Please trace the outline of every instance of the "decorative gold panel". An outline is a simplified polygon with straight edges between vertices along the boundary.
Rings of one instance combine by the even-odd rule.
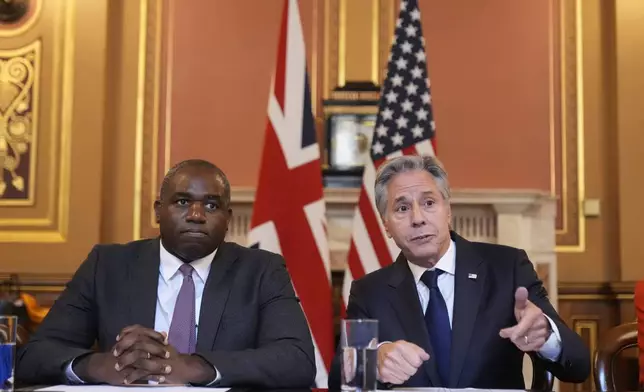
[[[365,28],[362,24],[350,24],[351,10],[356,11],[355,6],[350,10],[350,0],[325,0],[323,15],[324,40],[323,77],[323,90],[321,95],[323,99],[348,99],[342,93],[333,91],[344,86],[346,82],[360,82],[369,81],[379,87],[386,74],[386,66],[394,32],[394,24],[396,17],[396,2],[389,0],[362,0],[365,4],[369,3],[369,14],[371,18],[368,31],[371,47],[369,56],[365,57],[363,62],[354,62],[349,66],[354,66],[362,69],[362,80],[349,80],[351,75],[347,75],[347,52],[353,41],[352,36],[359,33],[362,37],[365,32],[359,32],[355,30]],[[351,14],[357,16],[365,12]],[[367,99],[374,99],[373,94]],[[375,94],[376,99],[379,94]],[[333,94],[341,94],[337,96]]]
[[[551,175],[553,192],[558,196],[556,244],[558,252],[583,252],[585,248],[585,219],[581,211],[581,205],[585,197],[584,164],[584,116],[583,93],[582,0],[552,0],[553,42],[553,84],[551,100],[551,107],[553,114],[551,121],[551,158],[552,170]]]
[[[33,32],[22,29],[23,35],[1,40],[0,53],[0,174],[0,243],[65,243],[68,229],[70,191],[72,112],[73,101],[75,1],[61,1],[42,4],[42,13],[49,17],[36,19],[36,13],[28,22]],[[40,1],[35,1],[36,8],[32,12],[40,12]],[[17,43],[15,48],[5,48],[10,43]],[[9,30],[3,30],[0,34],[6,36]]]
[[[34,195],[37,121],[39,113],[37,109],[40,71],[40,60],[41,42],[37,41],[25,47],[15,50],[0,50],[0,205],[32,205],[34,201]]]
[[[572,328],[582,339],[585,342],[591,353],[595,353],[596,351],[598,339],[598,317],[594,315],[587,315],[583,316],[572,316],[573,323]],[[594,386],[591,379],[588,379],[585,383],[575,384],[575,391],[594,391]]]
[[[154,220],[153,205],[158,189],[158,171],[162,161],[164,167],[168,164],[169,158],[170,123],[169,112],[160,112],[161,91],[170,85],[167,62],[171,57],[171,35],[171,20],[163,10],[173,5],[173,0],[141,0],[141,10],[139,53],[139,81],[137,117],[136,175],[135,182],[140,186],[135,189],[134,208],[134,238],[150,237],[157,234],[157,226]],[[159,141],[163,140],[163,159],[160,163]],[[161,128],[161,116],[165,117]]]

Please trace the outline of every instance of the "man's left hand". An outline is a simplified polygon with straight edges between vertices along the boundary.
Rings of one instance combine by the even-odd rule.
[[[200,356],[183,354],[178,353],[171,345],[165,346],[169,353],[169,358],[163,359],[153,357],[150,359],[144,359],[134,365],[137,369],[132,373],[150,374],[151,375],[143,378],[161,383],[174,384],[190,384],[205,385],[215,380],[216,376],[216,372],[213,366],[212,366]]]
[[[113,350],[113,355],[117,357],[116,370],[123,374],[125,384],[131,384],[137,381],[150,380],[160,383],[183,384],[208,384],[216,379],[216,371],[209,363],[199,356],[179,354],[167,341],[167,335],[139,326],[126,327],[119,335],[118,341]]]
[[[500,331],[500,336],[509,339],[523,352],[528,352],[539,351],[543,346],[552,332],[550,325],[543,311],[528,299],[528,291],[523,287],[519,287],[515,293],[515,301],[514,312],[517,323],[514,327],[505,328]]]

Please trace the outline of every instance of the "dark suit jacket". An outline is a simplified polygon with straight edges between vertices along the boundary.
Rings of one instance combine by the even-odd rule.
[[[590,374],[590,355],[579,336],[567,327],[550,304],[546,291],[539,280],[532,265],[524,251],[506,246],[470,242],[452,232],[456,246],[454,306],[453,313],[449,385],[441,385],[434,359],[436,354],[432,350],[413,276],[405,258],[401,255],[393,264],[369,274],[352,284],[347,311],[347,318],[366,318],[379,320],[379,341],[407,340],[423,348],[432,357],[402,386],[411,387],[440,386],[458,388],[525,389],[522,372],[523,354],[511,341],[499,337],[499,330],[516,324],[514,313],[514,295],[516,288],[522,286],[527,288],[530,300],[538,306],[556,323],[562,338],[562,352],[559,360],[555,363],[540,358],[546,369],[562,381],[573,382],[583,382]],[[329,388],[340,388],[340,357],[336,354],[329,379]],[[467,274],[477,274],[477,279],[469,279]]]
[[[314,382],[316,370],[313,344],[306,320],[292,287],[290,278],[281,256],[262,250],[250,249],[231,243],[222,243],[218,249],[204,288],[197,340],[197,353],[218,369],[222,377],[217,386],[247,385],[269,387],[310,387]],[[154,329],[160,259],[159,252],[159,239],[137,241],[124,245],[96,245],[76,273],[30,341],[20,349],[17,357],[16,378],[23,383],[65,383],[64,367],[71,359],[90,352],[96,341],[100,351],[110,351],[117,335],[125,326],[137,324]]]

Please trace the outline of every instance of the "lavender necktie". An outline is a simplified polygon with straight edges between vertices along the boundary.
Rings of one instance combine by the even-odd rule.
[[[183,282],[176,301],[168,336],[169,342],[179,353],[186,354],[191,354],[195,352],[196,344],[196,320],[195,287],[192,275],[193,268],[190,264],[184,263],[179,269],[183,276]]]

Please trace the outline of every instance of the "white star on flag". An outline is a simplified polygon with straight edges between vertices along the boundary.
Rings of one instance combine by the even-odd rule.
[[[418,121],[425,120],[427,120],[428,112],[428,111],[423,108],[420,108],[416,113],[416,114]]]
[[[403,70],[407,68],[408,61],[404,59],[401,56],[401,58],[397,60],[396,64],[399,70]]]
[[[376,132],[377,132],[379,137],[385,137],[387,136],[388,128],[382,124],[381,124],[377,127]]]
[[[415,78],[421,78],[422,76],[422,69],[417,66],[412,69],[411,71],[412,77]]]
[[[403,143],[404,138],[400,133],[396,132],[391,138],[392,142],[394,146],[398,145],[402,145]]]
[[[420,12],[418,8],[415,8],[410,14],[412,20],[416,21],[420,19]]]
[[[417,29],[412,25],[408,25],[405,29],[405,31],[408,37],[413,37],[416,35],[417,31]]]
[[[412,130],[413,136],[416,138],[422,138],[423,136],[423,130],[420,126],[416,125]]]
[[[378,141],[376,141],[373,145],[372,147],[374,155],[375,154],[382,154],[382,153],[384,149],[384,145]]]
[[[409,120],[405,117],[400,116],[396,121],[396,123],[399,129],[407,128],[407,125]]]
[[[408,95],[415,95],[417,91],[418,87],[418,86],[411,82],[405,87]]]

